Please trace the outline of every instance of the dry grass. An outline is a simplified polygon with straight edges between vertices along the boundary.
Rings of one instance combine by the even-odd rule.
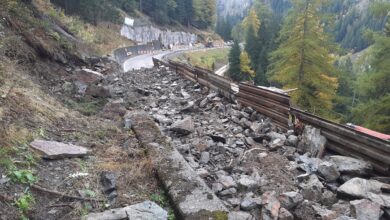
[[[116,49],[122,47],[134,45],[135,43],[121,36],[120,33],[121,26],[115,24],[102,22],[97,25],[96,26],[85,22],[79,18],[75,16],[71,16],[67,15],[62,11],[52,5],[49,0],[32,0],[40,12],[46,14],[62,23],[73,33],[84,42],[95,48],[100,55],[110,54]]]

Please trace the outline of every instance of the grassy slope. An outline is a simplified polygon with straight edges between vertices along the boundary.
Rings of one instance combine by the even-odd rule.
[[[120,33],[121,26],[116,24],[110,23],[100,23],[96,26],[90,24],[85,22],[77,17],[65,15],[64,12],[55,7],[51,4],[49,0],[32,0],[36,7],[40,12],[40,13],[45,14],[58,21],[62,23],[74,34],[85,43],[86,43],[95,48],[98,54],[101,55],[111,54],[112,50],[122,47],[134,45],[135,43],[121,36]]]
[[[219,48],[217,49],[208,50],[202,51],[190,52],[182,54],[175,58],[174,59],[174,60],[188,63],[192,65],[197,66],[211,70],[213,70],[213,63],[216,70],[225,65],[228,63],[228,59],[229,49],[227,48]]]

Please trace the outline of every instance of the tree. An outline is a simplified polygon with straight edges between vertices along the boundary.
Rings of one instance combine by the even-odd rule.
[[[250,59],[248,53],[245,51],[243,51],[240,55],[240,80],[244,81],[248,81],[252,80],[255,74],[253,70],[251,68],[250,63]]]
[[[230,78],[236,81],[240,81],[240,60],[241,50],[238,41],[234,41],[234,44],[231,49],[229,53],[229,69],[228,73]]]
[[[278,49],[271,54],[271,62],[269,76],[270,81],[280,84],[286,89],[298,88],[298,90],[292,94],[292,101],[299,106],[312,113],[319,114],[323,116],[330,116],[329,113],[332,108],[332,100],[334,99],[337,87],[337,80],[334,68],[332,64],[333,60],[330,54],[330,46],[328,38],[324,32],[317,10],[321,7],[321,0],[293,0],[293,10],[288,16],[281,31],[280,39],[282,42]]]
[[[252,8],[249,13],[249,14],[243,21],[242,27],[243,26],[246,33],[245,36],[245,49],[249,56],[251,61],[255,65],[254,67],[255,69],[257,65],[255,64],[258,58],[259,53],[258,42],[259,40],[257,35],[261,24],[256,12],[257,11],[253,8]]]
[[[373,48],[373,58],[371,64],[372,70],[358,78],[358,89],[360,97],[360,103],[357,107],[353,109],[353,118],[354,122],[375,130],[387,133],[390,133],[390,57],[390,29],[388,28],[390,25],[390,16],[388,17],[387,23],[382,34],[377,34],[374,39],[375,41]],[[390,13],[390,3],[386,4],[380,4],[378,10],[382,12],[384,9],[388,16]]]

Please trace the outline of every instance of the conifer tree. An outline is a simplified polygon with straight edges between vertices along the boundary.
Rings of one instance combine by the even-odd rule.
[[[390,3],[381,3],[376,6],[378,10],[386,12],[388,17],[387,23],[382,34],[377,34],[374,39],[375,41],[373,49],[373,59],[371,63],[372,70],[358,79],[358,89],[360,96],[361,102],[353,111],[353,116],[354,122],[375,130],[390,134],[390,58]]]
[[[243,51],[240,55],[240,80],[245,81],[249,81],[253,79],[255,73],[251,68],[250,63],[250,59],[248,53],[245,51]]]
[[[238,41],[234,41],[234,44],[231,49],[229,53],[229,70],[228,72],[229,76],[232,80],[239,81],[241,80],[240,75],[240,60],[241,50]]]
[[[333,60],[330,55],[328,38],[324,32],[317,10],[321,7],[321,0],[293,0],[293,11],[288,15],[287,19],[282,28],[280,38],[282,41],[278,49],[271,54],[271,62],[269,76],[270,80],[281,85],[286,89],[299,88],[292,95],[293,102],[302,108],[310,112],[325,116],[330,116],[329,114],[337,87],[337,80],[334,68],[332,64]]]

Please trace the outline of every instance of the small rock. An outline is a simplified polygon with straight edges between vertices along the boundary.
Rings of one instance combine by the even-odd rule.
[[[285,209],[291,210],[294,208],[304,200],[303,196],[300,193],[292,191],[293,192],[286,192],[282,194],[278,197],[278,199],[280,202],[282,207],[287,208]]]
[[[316,175],[312,174],[309,178],[305,183],[301,183],[300,186],[302,190],[302,192],[303,198],[312,201],[320,201],[322,196],[322,191],[324,188],[323,184],[320,181]]]
[[[263,204],[262,211],[263,219],[278,219],[279,214],[279,210],[281,206],[280,202],[277,200],[276,196],[276,192],[272,192],[268,191],[262,195],[262,206]]]
[[[210,158],[210,153],[208,152],[202,152],[201,154],[200,163],[203,164],[207,164],[209,162]]]
[[[276,139],[280,139],[283,143],[286,141],[286,136],[284,134],[280,134],[276,132],[271,132],[267,133],[267,136],[270,137],[270,141],[272,141]]]
[[[259,186],[258,182],[254,180],[249,176],[243,175],[238,181],[238,186],[243,189],[246,190],[254,190]]]
[[[312,206],[315,212],[316,212],[316,216],[319,216],[321,220],[332,220],[336,218],[337,217],[337,213],[335,212],[324,208],[317,204]]]
[[[223,189],[223,185],[220,183],[213,183],[212,186],[212,191],[216,193],[222,191]]]
[[[318,166],[318,172],[321,176],[325,178],[327,182],[333,182],[337,180],[340,176],[340,174],[335,165],[327,161],[323,162]]]
[[[116,189],[116,178],[114,173],[112,172],[102,172],[101,177],[101,181],[104,188],[104,192],[107,193],[108,193]]]
[[[196,169],[197,174],[202,178],[204,178],[210,175],[208,171],[206,169],[202,168],[201,168],[197,170]]]
[[[237,192],[236,188],[232,187],[233,188],[230,188],[220,192],[219,194],[222,196],[230,196],[236,194]]]
[[[286,145],[291,146],[296,146],[298,142],[298,140],[299,140],[297,136],[293,135],[289,135],[291,136],[288,136],[286,143]]]
[[[328,190],[324,190],[323,195],[322,193],[321,204],[329,207],[336,203],[337,201],[337,199],[336,194]]]
[[[278,220],[294,220],[294,216],[286,209],[284,208],[280,208],[279,212],[279,216]]]
[[[187,117],[182,120],[178,121],[177,121],[170,127],[170,131],[171,130],[175,132],[180,135],[188,135],[193,132],[194,132],[195,128],[194,127],[194,123],[191,117]]]
[[[241,211],[231,211],[233,212],[229,212],[228,219],[229,220],[251,220],[252,218],[252,217],[249,213]]]
[[[351,215],[358,220],[379,220],[382,215],[383,215],[383,211],[381,209],[381,205],[379,205],[379,204],[366,199],[361,199],[363,200],[355,200],[350,202],[351,206]]]
[[[237,185],[233,178],[230,176],[219,176],[219,179],[220,183],[225,187],[223,188],[227,188],[236,187]]]
[[[141,94],[145,96],[150,96],[151,92],[145,89],[141,88],[137,88],[136,91],[140,94]]]
[[[271,142],[269,145],[271,152],[273,149],[273,151],[278,149],[282,147],[284,145],[284,141],[278,138],[276,139],[275,139],[272,141]]]
[[[231,198],[226,201],[228,201],[230,205],[235,206],[239,206],[241,204],[241,200],[238,198]]]
[[[199,104],[200,109],[201,108],[205,108],[209,101],[208,98],[203,99]]]
[[[250,198],[244,198],[240,205],[241,210],[246,211],[250,211],[255,208],[258,207],[259,207],[259,205],[254,199]],[[261,200],[260,203],[261,205]]]

